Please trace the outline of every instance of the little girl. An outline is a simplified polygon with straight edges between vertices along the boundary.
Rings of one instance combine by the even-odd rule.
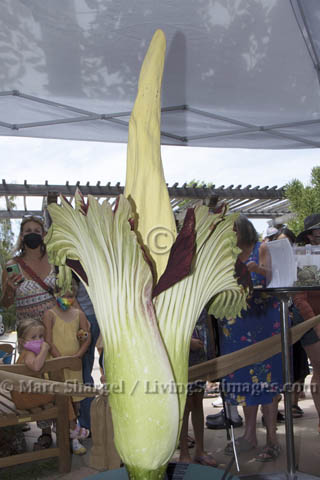
[[[36,372],[40,371],[48,357],[48,353],[50,348],[49,344],[44,340],[45,334],[45,328],[42,322],[36,319],[25,319],[20,322],[17,330],[19,357],[16,363],[24,364],[30,369]],[[54,400],[54,395],[50,394],[37,394],[18,392],[12,391],[11,395],[18,408],[22,408],[35,407],[49,403]],[[78,439],[79,431],[76,421],[76,417],[70,400],[69,412],[70,426],[70,437],[72,440],[72,451],[76,454],[85,454],[86,450]],[[52,422],[47,420],[37,421],[38,427],[42,429],[42,433],[34,445],[34,450],[48,448],[52,445],[51,428]]]
[[[52,357],[71,356],[82,358],[90,344],[91,340],[91,336],[89,330],[89,323],[84,313],[80,310],[72,306],[75,299],[77,285],[73,280],[71,291],[61,295],[61,290],[56,290],[56,304],[53,308],[46,311],[43,318],[46,333],[45,338],[46,342],[50,345],[50,352]],[[65,381],[83,383],[82,370],[74,371],[65,368],[64,373]],[[76,424],[75,430],[77,437],[72,440],[73,449],[76,447],[78,439],[86,439],[90,434],[88,430]],[[79,412],[80,397],[72,397],[73,404],[77,417]],[[88,334],[81,345],[78,336],[78,331],[81,329]],[[69,435],[73,435],[72,431]]]

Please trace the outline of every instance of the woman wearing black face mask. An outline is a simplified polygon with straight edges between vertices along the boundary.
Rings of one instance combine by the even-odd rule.
[[[20,233],[15,251],[16,255],[9,261],[6,267],[3,271],[3,277],[2,281],[3,289],[3,295],[1,303],[7,307],[16,302],[16,320],[18,325],[23,320],[27,318],[37,318],[41,320],[45,311],[54,306],[55,302],[53,291],[55,284],[55,275],[54,268],[49,264],[43,239],[45,232],[43,221],[41,217],[33,216],[27,216],[22,219],[20,229]]]
[[[22,219],[20,229],[20,233],[15,251],[15,255],[7,264],[6,269],[3,270],[3,276],[2,280],[3,290],[2,305],[9,306],[15,302],[16,308],[16,322],[18,326],[23,319],[37,319],[42,321],[44,313],[55,305],[56,301],[53,292],[55,284],[55,272],[54,267],[49,264],[43,239],[45,235],[44,223],[41,217],[33,216],[27,216]],[[39,420],[36,425],[43,431],[34,446],[35,450],[49,448],[52,443],[51,430],[51,422],[47,420]]]

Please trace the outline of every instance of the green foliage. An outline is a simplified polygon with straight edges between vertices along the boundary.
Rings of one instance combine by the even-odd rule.
[[[314,167],[311,172],[311,180],[310,185],[304,186],[300,180],[295,179],[285,186],[285,194],[290,203],[291,211],[297,216],[288,223],[289,228],[296,234],[297,234],[304,230],[304,219],[305,217],[314,213],[320,213],[320,167]]]
[[[188,182],[186,182],[186,187],[200,188],[205,187],[209,188],[213,186],[213,184],[212,182],[206,183],[203,181],[193,179]]]
[[[192,188],[200,188],[205,187],[209,188],[213,186],[213,184],[212,182],[206,183],[203,181],[193,179],[188,182],[186,182],[186,187]],[[181,208],[185,205],[189,203],[189,200],[187,199],[179,202],[177,206],[179,207],[177,208]]]
[[[14,237],[14,233],[13,233],[10,219],[7,218],[0,220],[0,264],[2,268],[11,256],[11,252],[13,247]],[[8,200],[9,206],[11,208],[15,207],[14,197],[10,197]]]
[[[12,251],[13,245],[14,235],[11,228],[11,223],[9,219],[2,219],[4,220],[0,220],[0,258],[1,266],[3,267],[6,262],[8,261],[11,256],[10,252]]]
[[[5,331],[11,331],[15,330],[16,318],[16,308],[14,304],[7,308],[3,307],[2,308],[1,314],[3,318],[3,323],[5,327]]]
[[[10,219],[2,219],[0,222],[0,298],[2,294],[1,276],[2,270],[5,266],[6,262],[11,258],[11,252],[13,248],[14,238],[14,234],[11,227],[11,223]],[[15,310],[15,305],[13,305],[8,308],[4,308],[0,311],[3,318],[3,322],[6,330],[13,330],[15,327],[15,321],[16,317]],[[10,205],[12,208],[14,205],[13,198],[9,199]]]
[[[200,188],[203,187],[210,187],[214,184],[212,182],[206,183],[202,180],[200,180],[202,181],[193,179],[186,183],[187,188],[188,187]]]

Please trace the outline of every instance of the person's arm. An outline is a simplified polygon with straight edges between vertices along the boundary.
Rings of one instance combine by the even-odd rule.
[[[306,292],[301,292],[294,295],[294,296],[293,300],[294,304],[299,311],[300,315],[302,316],[304,320],[307,320],[315,316],[315,314],[309,302],[308,301],[308,293]]]
[[[0,302],[0,304],[7,308],[13,304],[15,300],[15,295],[17,287],[16,282],[22,279],[22,274],[14,274],[9,276],[5,267],[2,273],[2,296]],[[9,266],[10,264],[14,264],[14,261],[10,260],[6,266]]]
[[[45,363],[50,346],[47,342],[43,342],[42,346],[41,347],[40,353],[37,355],[30,351],[27,351],[25,356],[24,358],[24,362],[27,367],[36,372],[40,371],[44,364]]]
[[[202,341],[198,338],[191,338],[190,346],[190,350],[193,351],[198,351],[203,349],[204,347],[204,345]]]
[[[63,356],[61,354],[55,345],[54,345],[52,337],[52,333],[54,322],[55,321],[54,316],[50,310],[47,310],[44,315],[43,317],[43,321],[45,328],[45,341],[49,344],[50,348],[50,352],[53,357],[55,358]]]
[[[268,269],[269,259],[268,248],[266,244],[262,243],[259,249],[259,264],[253,261],[246,263],[246,265],[250,273],[253,272],[261,275],[266,277]]]
[[[88,332],[88,336],[86,340],[82,343],[79,350],[73,356],[77,357],[78,358],[82,358],[85,353],[89,347],[91,342],[90,324],[82,310],[79,310],[79,328],[84,330],[84,331]]]
[[[308,292],[300,292],[293,297],[293,301],[300,314],[304,320],[308,320],[316,315],[308,300]],[[320,323],[313,328],[317,335],[320,340]]]

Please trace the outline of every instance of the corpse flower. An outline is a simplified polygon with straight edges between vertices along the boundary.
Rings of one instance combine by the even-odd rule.
[[[236,317],[245,306],[246,290],[236,281],[234,267],[239,252],[233,227],[235,215],[226,215],[225,208],[216,214],[210,214],[207,207],[202,206],[188,210],[181,231],[177,234],[174,217],[164,177],[160,153],[160,94],[165,52],[165,35],[158,29],[152,40],[142,66],[136,101],[130,118],[125,192],[118,199],[114,210],[106,200],[101,204],[91,195],[86,202],[78,190],[75,196],[75,209],[61,196],[61,205],[50,205],[48,209],[52,219],[52,224],[46,237],[47,248],[51,262],[58,266],[68,265],[77,273],[85,285],[92,301],[99,324],[104,344],[105,371],[110,390],[109,398],[113,419],[115,445],[132,479],[161,479],[178,442],[185,402],[187,377],[190,340],[196,321],[205,305],[212,299],[211,309],[216,317]],[[120,383],[124,386],[120,391],[111,387]]]

